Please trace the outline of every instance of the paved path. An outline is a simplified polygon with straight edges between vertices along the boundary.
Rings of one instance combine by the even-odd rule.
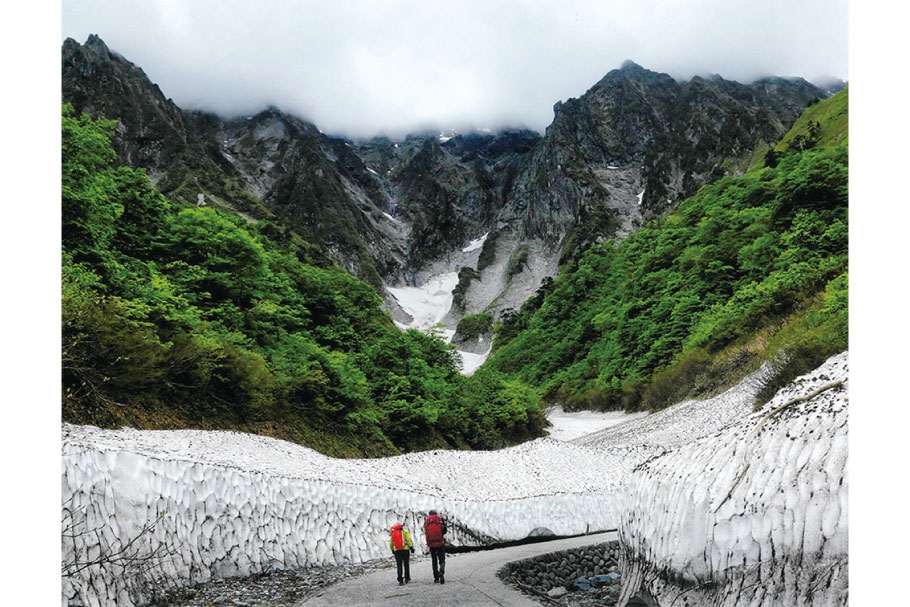
[[[297,607],[348,607],[382,605],[419,607],[454,606],[489,606],[540,607],[540,604],[508,586],[496,577],[496,573],[505,563],[545,553],[615,540],[617,536],[616,531],[487,551],[446,555],[446,584],[433,584],[430,558],[412,559],[410,570],[412,581],[404,586],[398,586],[393,559],[390,555],[391,568],[359,576],[328,587],[321,595],[302,601]]]

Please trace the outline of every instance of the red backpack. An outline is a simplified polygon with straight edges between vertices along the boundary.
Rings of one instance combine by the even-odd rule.
[[[444,546],[445,542],[443,536],[441,520],[435,515],[431,515],[426,519],[425,526],[425,530],[427,545],[432,548]]]
[[[395,550],[401,550],[405,549],[405,544],[402,525],[397,525],[391,528],[391,537]]]

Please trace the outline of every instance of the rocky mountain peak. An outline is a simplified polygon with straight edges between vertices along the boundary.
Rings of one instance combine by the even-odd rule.
[[[86,49],[91,51],[98,55],[109,58],[110,50],[104,41],[96,34],[90,34],[87,39],[84,46]]]

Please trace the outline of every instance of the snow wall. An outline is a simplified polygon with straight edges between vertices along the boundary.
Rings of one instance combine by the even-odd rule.
[[[620,607],[637,594],[650,605],[805,606],[848,605],[847,471],[848,437],[847,356],[844,352],[779,392],[769,404],[740,422],[640,465],[631,475],[620,503],[621,568],[624,583]]]
[[[545,526],[560,536],[616,527],[615,496],[601,493],[538,495],[508,499],[490,499],[482,490],[478,500],[446,498],[426,492],[392,489],[373,478],[370,485],[284,476],[219,464],[134,452],[84,440],[64,443],[63,464],[64,530],[62,563],[76,563],[75,569],[99,559],[107,562],[88,566],[63,579],[64,606],[139,605],[166,589],[216,578],[243,575],[266,570],[361,561],[389,556],[388,528],[401,519],[412,534],[417,550],[426,551],[421,525],[430,508],[444,512],[451,525],[446,539],[459,546],[525,538],[535,527]],[[122,432],[92,429],[100,435]],[[555,442],[544,438],[543,449]]]

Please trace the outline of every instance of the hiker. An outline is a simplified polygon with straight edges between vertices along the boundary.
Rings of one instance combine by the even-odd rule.
[[[445,554],[444,550],[445,542],[444,535],[447,530],[445,522],[441,520],[435,510],[430,510],[429,515],[425,521],[424,528],[426,540],[431,554],[434,583],[444,584],[445,562]]]
[[[390,547],[396,559],[397,577],[399,585],[403,585],[410,582],[409,559],[409,554],[415,552],[409,532],[404,528],[402,523],[397,523],[390,529]]]

